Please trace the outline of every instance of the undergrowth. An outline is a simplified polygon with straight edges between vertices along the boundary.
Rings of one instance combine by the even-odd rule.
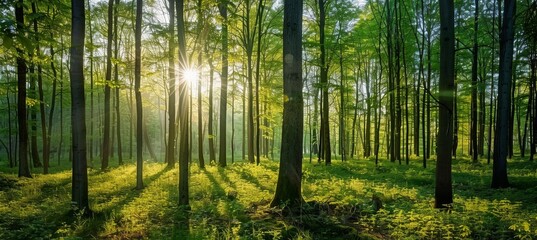
[[[383,161],[377,166],[370,160],[335,161],[330,167],[315,163],[304,163],[303,182],[303,194],[305,201],[300,209],[290,209],[284,202],[277,208],[269,208],[276,184],[278,163],[266,160],[259,166],[243,163],[233,164],[224,169],[211,165],[201,170],[194,163],[190,171],[190,210],[178,208],[178,169],[167,169],[165,164],[148,162],[144,166],[144,190],[135,190],[135,167],[133,163],[113,167],[107,172],[89,169],[89,198],[93,215],[89,217],[82,216],[81,211],[70,209],[71,173],[57,165],[49,175],[35,174],[33,179],[16,178],[16,170],[0,165],[0,239],[98,238],[103,239],[348,239],[537,239],[537,164],[519,160],[509,162],[509,176],[513,187],[499,190],[490,189],[491,165],[472,165],[468,159],[457,159],[453,165],[454,204],[449,212],[433,209],[434,179],[434,166],[422,169],[418,161],[412,161],[410,166],[394,164]]]

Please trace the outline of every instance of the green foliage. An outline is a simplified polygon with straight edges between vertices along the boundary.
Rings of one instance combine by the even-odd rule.
[[[92,238],[207,239],[433,239],[531,239],[537,237],[537,189],[534,185],[537,164],[516,160],[510,164],[510,173],[514,188],[498,190],[490,189],[490,165],[472,165],[468,159],[458,159],[453,165],[454,203],[450,213],[433,209],[434,169],[422,169],[418,160],[413,160],[410,166],[399,166],[381,161],[381,166],[375,167],[372,160],[353,160],[346,162],[334,162],[332,166],[304,164],[303,193],[306,202],[301,209],[268,208],[274,192],[278,167],[277,162],[264,161],[263,167],[242,163],[234,164],[225,169],[210,165],[203,169],[191,167],[191,212],[178,207],[178,169],[167,169],[164,163],[146,163],[144,171],[146,188],[140,191],[134,189],[135,166],[131,164],[116,167],[105,173],[90,169],[89,176],[90,206],[94,215],[86,217],[70,206],[70,172],[58,167],[51,169],[56,172],[48,175],[35,174],[34,179],[16,179],[14,170],[1,165],[0,172],[13,172],[0,174],[0,239]]]

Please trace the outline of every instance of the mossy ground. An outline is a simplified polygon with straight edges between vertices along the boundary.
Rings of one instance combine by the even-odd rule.
[[[204,170],[193,164],[190,171],[190,211],[178,207],[178,169],[166,169],[165,164],[146,162],[144,169],[144,190],[135,190],[135,165],[131,163],[113,167],[107,172],[89,169],[89,196],[93,216],[85,217],[73,211],[70,206],[71,176],[67,166],[54,166],[50,175],[37,174],[42,169],[33,169],[33,179],[16,179],[16,170],[0,164],[0,239],[96,238],[101,239],[339,239],[526,239],[537,238],[537,164],[521,160],[509,161],[510,189],[490,190],[491,164],[472,165],[468,159],[457,159],[453,165],[454,203],[450,212],[433,210],[434,178],[434,161],[430,161],[430,167],[424,170],[418,160],[411,161],[410,167],[383,161],[377,168],[371,160],[336,161],[330,166],[304,161],[303,195],[306,202],[301,209],[269,208],[276,184],[278,163],[266,160],[259,166],[243,163],[233,164],[224,169],[209,165]]]

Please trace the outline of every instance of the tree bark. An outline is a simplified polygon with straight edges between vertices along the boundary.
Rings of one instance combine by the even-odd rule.
[[[302,88],[303,86],[302,77],[302,11],[303,5],[302,0],[297,0],[293,1],[284,1],[284,8],[283,52],[284,90],[284,107],[282,129],[282,139],[280,163],[277,186],[274,198],[271,203],[272,208],[286,202],[291,206],[300,206],[303,201],[301,193],[302,164],[303,126],[303,99]]]
[[[477,100],[478,68],[478,36],[478,27],[479,1],[475,0],[474,3],[475,7],[474,18],[474,31],[473,36],[472,59],[472,79],[471,102],[471,133],[470,135],[472,163],[477,163],[478,161],[479,148],[478,147],[478,111]]]
[[[324,160],[326,165],[331,165],[331,154],[329,122],[329,98],[328,100],[329,87],[328,78],[329,64],[327,63],[326,50],[325,23],[326,25],[326,0],[318,0],[319,16],[319,28],[320,58],[320,74],[321,96],[321,149],[320,160]]]
[[[208,124],[208,130],[209,152],[209,161],[210,163],[215,162],[216,164],[216,158],[214,142],[215,142],[215,137],[213,127],[214,127],[213,118],[214,120],[213,111],[214,107],[213,94],[213,89],[214,79],[212,58],[209,54],[208,59],[210,69],[209,84],[209,98],[208,102],[209,102]],[[206,47],[206,52],[208,52],[207,49]]]
[[[123,164],[122,150],[121,131],[121,125],[120,102],[120,90],[119,73],[118,64],[117,62],[119,58],[119,46],[118,23],[118,14],[119,0],[114,0],[116,1],[114,10],[114,57],[116,60],[114,64],[114,75],[116,102],[115,100],[116,120],[116,129],[117,141],[118,161],[119,165]]]
[[[504,7],[502,28],[500,36],[500,58],[498,90],[498,101],[496,119],[496,125],[494,133],[493,174],[491,188],[504,188],[509,187],[507,172],[507,157],[509,153],[508,147],[510,118],[511,94],[512,65],[513,55],[514,31],[514,27],[516,7],[516,0],[504,0]]]
[[[453,129],[452,125],[453,121],[454,94],[455,48],[454,19],[454,9],[452,0],[440,0],[440,56],[439,109],[439,121],[437,153],[437,161],[435,183],[435,208],[450,208],[453,201],[452,178],[451,169],[452,159]]]
[[[219,167],[226,167],[227,163],[226,149],[227,129],[227,106],[228,64],[228,26],[227,5],[227,1],[219,2],[218,8],[219,6],[220,15],[223,19],[222,24],[222,64],[221,83],[220,106],[220,117],[219,156]]]
[[[177,0],[176,4],[177,22],[179,62],[179,106],[180,110],[179,115],[180,128],[179,163],[179,205],[189,208],[189,166],[190,158],[189,125],[189,97],[188,84],[184,76],[184,68],[188,66],[186,52],[185,32],[184,11],[184,0]]]
[[[176,111],[175,113],[176,106],[175,102],[176,98],[176,87],[175,60],[174,56],[175,46],[174,34],[175,26],[175,0],[169,0],[169,19],[168,32],[169,36],[168,43],[168,65],[169,84],[168,91],[168,138],[165,157],[165,161],[168,168],[174,168],[176,160],[175,161],[176,133]]]
[[[49,161],[49,149],[47,129],[45,111],[45,106],[43,88],[43,75],[42,66],[40,62],[41,56],[39,35],[37,18],[34,18],[33,23],[33,28],[35,35],[35,41],[36,47],[35,51],[37,55],[38,62],[37,63],[37,74],[38,94],[40,114],[40,119],[42,134],[43,173],[48,175]],[[32,14],[37,14],[36,2],[31,2]]]
[[[112,65],[111,61],[112,55],[113,33],[113,18],[114,0],[109,0],[108,5],[108,19],[107,42],[107,53],[105,82],[104,101],[104,117],[103,140],[102,151],[101,170],[103,171],[107,170],[109,164],[110,150],[111,143],[110,140],[110,109],[111,87],[110,89],[111,81],[111,77]]]
[[[84,1],[71,0],[72,9],[71,47],[70,75],[71,83],[71,101],[72,105],[71,110],[72,140],[73,159],[72,164],[72,202],[76,205],[77,209],[87,214],[91,212],[89,207],[88,192],[87,160],[86,147],[86,129],[84,81],[83,65],[84,60],[85,16]]]
[[[143,179],[143,117],[142,100],[140,88],[141,76],[141,36],[143,5],[143,0],[137,0],[136,3],[135,43],[135,87],[136,116],[137,122],[136,130],[137,134],[136,141],[136,160],[137,164],[136,185],[136,189],[140,190],[144,188]]]
[[[23,55],[25,51],[19,47],[17,49],[17,76],[18,80],[17,109],[18,128],[19,148],[19,163],[18,176],[31,178],[32,176],[30,172],[28,160],[28,132],[26,114],[27,116],[26,99],[27,95],[26,88],[26,80],[27,66]],[[18,34],[22,36],[24,35],[24,5],[23,0],[18,0],[15,4],[15,15],[17,24],[16,29]]]
[[[202,75],[200,72],[198,78],[197,90],[198,96],[197,95],[198,113],[198,152],[199,168],[205,168],[205,163],[203,151],[203,141],[204,137],[203,130],[202,107]],[[204,20],[202,14],[203,14],[202,9],[202,0],[197,0],[197,12],[198,24],[197,29],[198,35],[202,35]],[[202,64],[202,51],[203,47],[199,48],[198,59],[198,68],[201,68]],[[201,46],[205,43],[203,38],[200,38],[200,46]]]

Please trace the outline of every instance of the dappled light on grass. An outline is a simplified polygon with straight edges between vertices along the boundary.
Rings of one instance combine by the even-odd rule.
[[[144,168],[146,187],[142,190],[135,190],[135,164],[111,167],[106,173],[94,169],[89,172],[90,206],[95,213],[90,219],[70,214],[70,171],[62,171],[48,175],[35,174],[34,179],[17,179],[1,173],[2,185],[0,192],[0,239],[50,237],[142,238],[157,239],[199,239],[276,238],[307,239],[332,238],[336,236],[382,238],[436,239],[448,236],[455,238],[533,238],[537,236],[537,204],[534,200],[537,196],[535,164],[514,162],[510,171],[515,188],[496,190],[489,189],[490,171],[488,165],[471,165],[468,160],[457,160],[454,170],[454,204],[450,214],[433,209],[433,169],[422,169],[420,165],[400,166],[384,162],[379,167],[375,167],[373,161],[353,160],[345,163],[335,161],[331,166],[304,164],[303,193],[306,203],[302,209],[285,210],[285,202],[281,205],[284,209],[272,209],[268,206],[273,197],[277,172],[277,162],[265,161],[259,166],[243,163],[233,164],[224,169],[208,164],[205,169],[200,169],[194,164],[191,168],[191,212],[185,211],[177,206],[178,198],[178,169],[166,169],[165,164],[147,162]]]

